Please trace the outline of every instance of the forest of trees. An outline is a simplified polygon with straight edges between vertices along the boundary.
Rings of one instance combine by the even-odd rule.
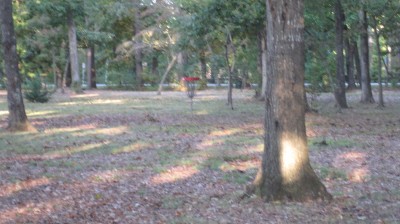
[[[87,88],[96,88],[96,83],[108,84],[110,86],[141,90],[145,85],[158,86],[170,63],[174,65],[164,81],[170,83],[179,83],[181,76],[195,76],[202,77],[202,84],[211,83],[227,83],[231,74],[233,84],[237,86],[257,82],[259,97],[264,98],[266,83],[266,41],[265,0],[230,1],[156,0],[150,1],[139,0],[101,1],[87,0],[47,1],[14,1],[14,18],[18,49],[20,70],[24,81],[39,75],[43,82],[55,85],[57,89],[70,86],[77,92],[81,91],[81,83],[86,84]],[[390,0],[368,1],[350,1],[346,0],[330,1],[316,1],[310,0],[305,3],[306,82],[310,84],[311,91],[333,91],[337,102],[343,108],[347,108],[345,88],[363,88],[362,102],[374,102],[369,82],[382,82],[386,85],[399,83],[399,2]],[[0,67],[1,81],[4,85],[4,63]]]
[[[1,10],[3,51],[0,55],[4,62],[0,67],[2,84],[7,85],[10,116],[9,125],[10,130],[26,129],[30,127],[23,107],[21,90],[27,81],[39,78],[43,83],[55,85],[55,92],[69,87],[78,94],[84,88],[96,88],[98,83],[104,83],[112,87],[139,90],[158,86],[159,82],[179,83],[182,77],[189,76],[200,77],[203,88],[207,83],[229,83],[228,101],[232,105],[232,86],[245,87],[249,84],[257,83],[257,97],[266,101],[266,122],[265,151],[261,173],[256,183],[262,196],[268,200],[287,198],[301,201],[318,198],[327,199],[332,198],[309,165],[304,116],[306,106],[304,86],[306,82],[310,92],[332,91],[338,108],[347,108],[346,91],[350,89],[361,88],[361,103],[375,103],[371,82],[378,83],[379,89],[378,105],[384,108],[383,85],[397,85],[400,79],[400,2],[388,0],[370,0],[352,1],[346,0],[298,1],[228,0],[121,0],[117,1],[101,0],[71,0],[13,1],[3,1]],[[295,164],[287,164],[284,153],[295,154]],[[13,2],[13,22],[10,3]],[[293,147],[297,150],[285,152]]]

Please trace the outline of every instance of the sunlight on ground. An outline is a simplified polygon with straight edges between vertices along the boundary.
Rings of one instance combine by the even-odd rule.
[[[201,111],[196,111],[195,114],[198,115],[208,115],[209,113],[209,111],[205,110],[199,110]]]
[[[88,130],[89,129],[93,129],[93,130],[86,132],[74,133],[73,136],[79,137],[83,137],[92,134],[100,134],[104,135],[115,136],[125,134],[129,131],[128,127],[124,126],[115,127],[111,128],[104,128],[100,129],[95,127],[95,125],[91,124],[85,126],[88,127],[84,129]],[[78,129],[81,130],[83,129]]]
[[[20,191],[27,190],[44,185],[46,185],[50,183],[50,181],[48,178],[44,177],[36,179],[29,179],[21,181],[16,182],[18,183],[13,184],[9,184],[1,186],[0,197],[8,197]]]
[[[5,220],[0,220],[3,221],[12,221],[10,222],[3,222],[6,223],[15,223],[16,217],[26,216],[30,216],[35,215],[39,217],[43,217],[52,213],[57,207],[61,207],[65,204],[63,200],[57,198],[52,200],[44,202],[39,203],[37,202],[31,202],[15,207],[13,207],[4,211],[2,211],[2,217],[5,217]],[[27,222],[30,223],[32,222]]]
[[[4,115],[8,115],[8,111],[0,111],[0,116]]]
[[[345,166],[350,168],[350,170],[347,175],[349,180],[355,182],[364,182],[370,176],[370,172],[367,166],[366,165],[366,157],[365,153],[357,152],[350,152],[342,154],[335,159],[335,164],[337,164],[337,166]]]
[[[62,155],[68,155],[79,152],[83,152],[93,150],[102,146],[103,145],[111,143],[109,142],[104,142],[100,143],[96,143],[88,144],[85,145],[72,148],[66,148],[62,150],[53,151],[46,154],[49,155],[57,156]]]
[[[251,152],[263,152],[264,150],[264,143],[260,144],[247,148],[248,151]]]
[[[118,135],[127,133],[129,130],[127,126],[118,126],[120,127],[106,128],[100,129],[96,129],[95,133],[97,134],[112,135]]]
[[[178,167],[174,167],[164,172],[153,177],[152,176],[151,182],[152,184],[157,185],[174,182],[181,180],[183,180],[191,177],[199,172],[196,168],[192,167],[180,166]]]
[[[28,117],[41,116],[51,115],[56,114],[56,111],[36,111],[34,112],[27,110],[27,115]]]
[[[71,96],[74,98],[82,98],[93,97],[97,97],[100,95],[96,93],[86,93],[84,94],[80,94]]]
[[[88,99],[88,100],[84,102],[80,101],[72,102],[67,102],[57,103],[57,105],[62,106],[66,106],[83,105],[122,105],[126,103],[125,100],[117,99],[98,99],[94,100]]]
[[[209,135],[209,136],[214,137],[212,136],[217,137],[221,137],[229,135],[233,135],[242,131],[244,130],[242,129],[237,128],[234,128],[230,129],[226,129],[218,131],[211,132]]]
[[[148,148],[152,146],[152,144],[145,142],[137,142],[117,149],[113,149],[112,152],[114,154],[122,153],[126,153],[130,152],[139,151],[143,149]]]
[[[121,177],[124,173],[121,171],[114,169],[116,170],[112,170],[96,173],[96,174],[91,176],[90,179],[95,181],[96,182],[111,182],[115,181]]]
[[[231,171],[234,171],[239,170],[244,172],[247,170],[258,168],[261,165],[253,160],[248,160],[250,161],[238,161],[230,162],[229,165],[222,165],[218,168],[225,172]]]
[[[369,174],[369,170],[366,168],[357,168],[353,170],[348,174],[348,176],[349,180],[355,182],[361,183],[365,181],[368,178]]]
[[[97,127],[93,124],[86,124],[84,125],[77,126],[71,127],[59,128],[55,129],[47,130],[44,132],[49,133],[55,134],[62,133],[67,133],[80,132],[84,130],[89,130],[94,129]],[[79,133],[75,135],[78,136],[83,134],[81,133]]]

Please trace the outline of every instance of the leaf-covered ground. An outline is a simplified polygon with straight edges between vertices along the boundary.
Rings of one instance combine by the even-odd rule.
[[[257,172],[263,147],[263,103],[252,99],[253,91],[234,91],[234,103],[236,108],[233,112],[225,103],[225,91],[208,90],[199,92],[194,101],[194,111],[190,111],[189,101],[183,92],[167,92],[159,96],[152,92],[88,91],[81,95],[67,94],[54,96],[48,104],[26,104],[27,113],[32,124],[38,129],[38,133],[9,133],[4,130],[7,123],[7,107],[5,91],[0,92],[0,223],[400,223],[400,91],[385,91],[386,109],[380,110],[374,105],[359,105],[360,93],[356,91],[348,94],[350,109],[340,111],[334,107],[332,94],[325,94],[311,97],[310,102],[320,113],[307,114],[307,131],[312,165],[335,199],[331,202],[293,203],[265,203],[256,196],[241,199],[246,185],[250,183]]]

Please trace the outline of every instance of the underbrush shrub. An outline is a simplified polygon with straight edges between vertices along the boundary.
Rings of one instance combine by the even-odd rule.
[[[51,94],[47,89],[43,87],[41,80],[39,77],[35,77],[33,78],[27,82],[26,90],[24,93],[25,98],[30,102],[32,102],[37,103],[35,102],[41,103],[45,103],[49,101]]]

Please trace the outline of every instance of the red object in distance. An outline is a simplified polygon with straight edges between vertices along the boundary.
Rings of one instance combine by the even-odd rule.
[[[200,78],[198,77],[183,77],[182,79],[187,82],[192,82],[200,80]]]

